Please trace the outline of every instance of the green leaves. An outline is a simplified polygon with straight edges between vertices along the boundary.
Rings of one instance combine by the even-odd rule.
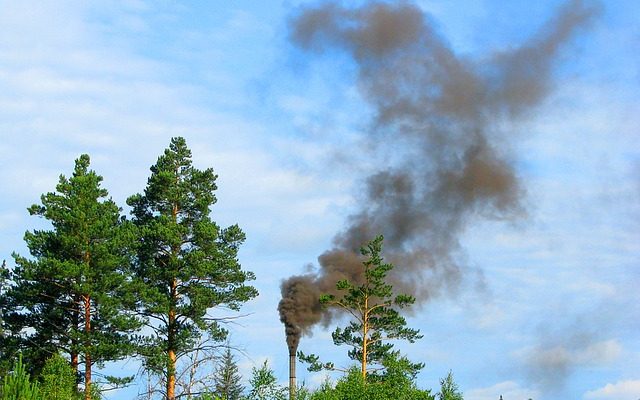
[[[261,367],[252,369],[252,376],[250,380],[250,392],[246,400],[285,400],[287,397],[288,389],[277,384],[277,380],[273,371],[268,365],[266,360]]]
[[[76,389],[76,378],[74,372],[67,361],[60,354],[56,353],[47,360],[40,375],[41,385],[41,393],[43,399],[52,400],[71,400],[80,399]]]

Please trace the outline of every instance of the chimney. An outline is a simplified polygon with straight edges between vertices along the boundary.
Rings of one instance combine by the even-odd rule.
[[[289,400],[295,400],[296,392],[296,356],[295,352],[290,352],[289,357]]]

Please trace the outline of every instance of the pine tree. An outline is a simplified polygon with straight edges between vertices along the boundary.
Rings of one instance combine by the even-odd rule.
[[[344,280],[339,281],[336,286],[339,291],[345,293],[342,297],[326,294],[321,296],[320,301],[323,305],[340,308],[352,317],[348,326],[344,329],[339,327],[332,334],[334,344],[351,346],[348,354],[351,359],[359,362],[362,378],[367,382],[369,364],[379,364],[384,370],[384,363],[387,358],[398,359],[405,367],[406,373],[413,376],[424,366],[420,363],[411,363],[392,350],[393,346],[390,340],[406,340],[412,343],[422,337],[417,330],[407,327],[405,318],[400,315],[398,309],[413,304],[415,300],[412,296],[403,294],[393,295],[392,286],[385,282],[386,274],[393,268],[392,264],[384,263],[381,255],[383,238],[379,236],[361,249],[361,254],[366,258],[362,263],[364,282],[360,285]],[[300,352],[299,356],[302,361],[311,363],[310,370],[335,369],[332,363],[321,364],[318,357]]]
[[[32,382],[23,362],[21,354],[15,362],[11,373],[5,375],[2,384],[0,387],[0,395],[2,400],[41,400],[38,382]]]
[[[117,359],[127,354],[132,349],[127,333],[137,327],[135,319],[124,311],[121,299],[125,298],[127,255],[123,249],[127,247],[122,235],[120,209],[108,196],[107,190],[101,187],[102,178],[89,168],[90,160],[88,154],[76,159],[73,175],[69,178],[61,175],[56,190],[41,197],[42,204],[29,207],[30,214],[43,217],[52,224],[53,230],[37,230],[25,233],[25,239],[33,259],[14,254],[16,266],[13,272],[15,283],[7,295],[11,298],[12,311],[10,316],[14,327],[29,328],[14,331],[23,333],[22,344],[31,362],[39,368],[51,355],[62,351],[70,356],[72,368],[76,373],[81,360],[84,365],[85,400],[91,399],[92,369],[94,364]]]
[[[438,400],[463,400],[463,396],[459,389],[457,384],[454,380],[452,371],[449,371],[446,377],[440,380],[440,384],[441,388],[438,394]]]
[[[222,357],[216,370],[214,378],[216,395],[222,400],[238,400],[240,399],[245,388],[241,384],[241,377],[238,371],[238,367],[231,351],[228,347]]]
[[[205,334],[219,341],[225,339],[227,333],[220,325],[220,321],[209,314],[208,309],[222,306],[236,311],[245,302],[257,295],[257,291],[244,283],[255,278],[253,274],[242,270],[237,257],[238,251],[245,238],[244,234],[236,224],[223,230],[209,218],[210,208],[215,202],[216,176],[212,169],[198,170],[192,166],[191,153],[183,138],[173,138],[169,147],[151,168],[151,174],[144,193],[129,197],[128,204],[132,206],[133,222],[137,228],[138,242],[138,254],[134,268],[139,283],[140,313],[147,318],[147,325],[155,334],[147,336],[140,350],[146,368],[164,376],[166,380],[166,399],[175,400],[176,366],[180,357],[194,350],[192,346]]]

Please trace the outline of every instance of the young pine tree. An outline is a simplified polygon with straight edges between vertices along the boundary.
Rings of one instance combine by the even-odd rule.
[[[379,236],[361,249],[362,255],[367,258],[362,263],[364,282],[360,285],[344,280],[338,282],[336,288],[343,293],[342,297],[326,294],[319,299],[323,305],[340,308],[352,317],[349,325],[343,329],[339,327],[332,334],[335,345],[346,345],[352,348],[348,353],[350,358],[360,363],[360,370],[363,381],[367,382],[369,365],[378,364],[384,369],[384,360],[390,357],[398,359],[399,355],[392,351],[393,345],[390,340],[406,340],[412,343],[422,337],[417,330],[407,327],[405,318],[401,316],[397,309],[413,304],[415,300],[412,296],[402,294],[394,295],[391,286],[384,281],[388,272],[394,265],[385,263],[381,255],[383,238]],[[300,353],[300,360],[312,363],[309,370],[334,369],[333,363],[319,364],[317,356]],[[410,363],[404,358],[400,358],[408,375],[413,376],[424,366],[420,363]]]
[[[215,386],[215,392],[220,400],[240,400],[245,388],[241,384],[241,377],[238,371],[238,367],[231,351],[228,347],[222,357],[219,364],[216,369],[214,378]]]
[[[457,384],[454,380],[453,374],[450,370],[446,377],[440,380],[440,391],[438,394],[438,400],[463,400],[463,396],[459,389]]]
[[[183,138],[173,138],[169,147],[151,168],[151,174],[144,193],[129,197],[128,204],[132,207],[133,222],[137,229],[138,241],[138,253],[134,268],[139,285],[140,313],[147,318],[147,324],[153,334],[146,337],[139,350],[146,368],[165,377],[166,400],[176,399],[176,367],[180,357],[193,351],[198,340],[205,334],[220,341],[225,340],[226,332],[220,325],[220,321],[207,313],[211,308],[222,307],[238,310],[241,304],[256,296],[258,291],[244,283],[255,278],[253,274],[242,270],[237,257],[239,247],[245,239],[244,234],[236,224],[222,230],[210,217],[210,207],[215,203],[216,177],[212,169],[198,170],[192,166],[191,153]]]
[[[15,362],[11,373],[5,375],[1,386],[0,387],[0,400],[40,400],[43,398],[40,395],[39,387],[37,382],[32,382],[23,362],[21,354]]]
[[[131,344],[127,334],[138,326],[135,320],[122,309],[127,277],[127,260],[121,227],[120,209],[108,196],[107,190],[101,187],[102,177],[89,169],[90,161],[88,154],[76,159],[74,172],[70,178],[61,175],[55,191],[41,196],[42,204],[29,207],[30,214],[44,218],[52,224],[53,230],[37,230],[25,233],[25,240],[33,258],[27,258],[14,254],[16,265],[12,275],[16,285],[10,288],[8,295],[12,309],[9,316],[15,327],[28,329],[14,329],[14,333],[22,336],[22,344],[31,362],[40,367],[51,355],[62,351],[70,356],[72,369],[77,373],[80,362],[84,363],[85,400],[91,400],[93,364],[121,358],[131,350]]]

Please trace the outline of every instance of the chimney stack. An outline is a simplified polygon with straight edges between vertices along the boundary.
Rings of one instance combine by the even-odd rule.
[[[289,357],[289,400],[295,400],[296,392],[296,356],[295,352],[290,352]]]

